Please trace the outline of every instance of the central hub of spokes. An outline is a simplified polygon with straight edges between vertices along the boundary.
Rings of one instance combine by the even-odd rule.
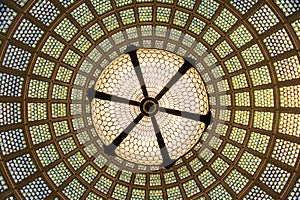
[[[147,98],[143,99],[140,105],[140,109],[143,114],[147,116],[151,116],[155,115],[158,111],[159,106],[158,102],[155,98],[149,97],[145,97]]]

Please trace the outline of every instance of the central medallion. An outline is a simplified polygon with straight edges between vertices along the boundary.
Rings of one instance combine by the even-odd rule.
[[[140,109],[143,114],[147,116],[154,116],[158,111],[159,105],[158,101],[154,98],[150,97],[147,97],[143,99],[140,104]]]
[[[121,55],[115,60],[110,63],[103,71],[96,83],[93,92],[91,107],[92,116],[95,129],[103,143],[104,152],[109,155],[118,156],[129,161],[137,164],[161,166],[168,168],[172,167],[178,159],[192,149],[199,140],[203,132],[207,127],[211,120],[211,113],[209,109],[207,92],[205,86],[199,73],[187,60],[177,55],[164,50],[152,49],[138,49]]]

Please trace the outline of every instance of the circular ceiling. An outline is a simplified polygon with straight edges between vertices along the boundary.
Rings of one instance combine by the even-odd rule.
[[[137,49],[129,52],[120,56],[106,67],[97,81],[95,87],[95,97],[92,102],[91,109],[94,125],[97,133],[104,144],[104,152],[113,156],[117,155],[126,160],[139,164],[169,167],[173,165],[182,156],[190,150],[199,140],[202,133],[209,123],[211,117],[209,110],[207,93],[204,84],[198,71],[186,60],[181,57],[167,51],[154,49]]]
[[[299,63],[300,35],[300,0],[255,0],[251,1],[241,0],[96,0],[13,0],[1,2],[0,47],[0,195],[1,199],[195,199],[297,199],[300,195],[300,161],[299,157],[300,143],[300,67]],[[93,120],[93,105],[90,101],[89,89],[97,85],[99,77],[104,76],[110,64],[125,53],[130,44],[142,49],[160,49],[170,52],[172,59],[182,62],[180,56],[194,63],[195,71],[184,75],[181,83],[170,88],[157,104],[153,99],[146,99],[143,107],[113,106],[118,112],[108,115],[110,109],[100,109],[107,118],[119,118],[120,127],[126,128],[139,112],[153,113],[158,123],[166,123],[160,128],[161,133],[173,133],[184,127],[185,132],[193,133],[200,128],[199,121],[180,121],[184,126],[173,123],[169,118],[172,114],[151,108],[153,104],[171,109],[197,109],[204,114],[209,110],[201,110],[199,96],[187,94],[208,94],[208,104],[202,108],[210,109],[213,121],[200,136],[199,142],[185,144],[185,137],[179,141],[187,146],[170,153],[172,159],[180,157],[172,167],[166,169],[140,162],[133,162],[121,156],[110,156],[105,151],[105,147],[112,140],[102,141]],[[117,67],[112,69],[111,76],[121,73],[127,74],[124,85],[111,82],[115,86],[94,89],[113,95],[109,89],[119,90],[122,98],[137,100],[141,103],[145,96],[135,73]],[[151,68],[146,66],[141,69],[148,94],[158,94],[162,86],[172,78],[172,68]],[[199,82],[199,93],[194,91],[188,81],[198,76],[199,71],[204,82]],[[186,106],[188,101],[199,104]],[[124,117],[121,112],[128,112],[128,118]],[[177,98],[188,95],[191,99]],[[146,125],[150,122],[140,120]],[[169,108],[172,104],[179,107]],[[126,93],[126,89],[128,84],[130,88]],[[135,161],[140,157],[134,156]]]

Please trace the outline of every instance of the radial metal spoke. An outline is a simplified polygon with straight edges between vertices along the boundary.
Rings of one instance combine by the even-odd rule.
[[[164,112],[177,116],[182,116],[180,117],[191,119],[196,121],[200,121],[206,124],[206,128],[211,122],[211,111],[210,111],[205,115],[198,114],[184,111],[180,111],[175,109],[170,109],[161,107],[160,106],[159,111]]]
[[[182,65],[178,71],[164,87],[160,92],[160,93],[156,95],[155,99],[157,100],[161,99],[164,94],[181,78],[192,66],[186,59],[183,65]]]
[[[129,100],[125,98],[116,96],[114,95],[109,94],[97,91],[95,91],[95,98],[103,100],[106,100],[114,102],[122,103],[131,105],[138,106],[140,105],[140,102],[132,100]]]
[[[152,115],[151,119],[154,129],[156,135],[157,141],[159,145],[161,153],[163,160],[163,166],[168,169],[172,167],[175,164],[176,160],[172,160],[170,157],[167,149],[163,138],[158,125],[155,117],[153,116]]]
[[[141,112],[134,120],[135,121],[131,122],[119,136],[115,138],[111,144],[107,146],[104,146],[104,152],[110,155],[116,156],[115,155],[115,150],[122,142],[128,135],[139,122],[144,116]]]
[[[136,50],[133,51],[129,52],[128,52],[130,56],[135,71],[138,79],[141,86],[141,87],[144,97],[148,97],[148,94],[144,80],[141,70],[139,61],[138,60],[137,53],[136,55]]]

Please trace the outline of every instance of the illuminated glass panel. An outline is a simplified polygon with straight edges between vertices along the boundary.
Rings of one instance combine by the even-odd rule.
[[[31,137],[33,144],[37,144],[50,140],[52,136],[51,135],[50,131],[49,126],[48,124],[43,124],[41,125],[33,126],[29,127],[29,129]]]
[[[23,19],[12,37],[32,47],[36,47],[37,44],[39,40],[43,34],[44,33],[41,28],[40,28],[33,24],[28,20],[27,19]]]
[[[211,27],[205,32],[205,33],[203,37],[204,40],[210,45],[212,45],[221,37],[220,34]]]
[[[152,7],[140,7],[138,8],[139,20],[140,22],[151,21],[152,21],[152,17],[153,15],[152,11]]]
[[[273,119],[274,113],[268,112],[263,112],[255,111],[254,114],[254,118],[253,127],[266,130],[272,130],[273,124]]]
[[[283,107],[300,107],[300,103],[299,99],[300,93],[300,85],[296,85],[292,86],[282,87],[280,89],[280,106]]]
[[[145,185],[146,183],[146,174],[136,174],[134,181],[134,184],[137,185]]]
[[[17,14],[14,10],[6,6],[5,4],[1,3],[0,4],[0,11],[1,9],[0,15],[1,19],[0,32],[2,33],[6,33],[12,22]]]
[[[52,168],[47,172],[48,175],[55,184],[58,187],[71,176],[71,173],[63,162],[60,163]]]
[[[246,185],[248,181],[248,179],[235,169],[230,172],[230,174],[226,177],[225,181],[233,190],[237,195]]]
[[[28,92],[28,97],[33,98],[47,98],[48,94],[49,82],[39,81],[40,80],[31,79],[30,82]]]
[[[161,179],[160,174],[150,174],[150,186],[156,186],[161,185]]]
[[[117,175],[119,168],[119,167],[112,163],[110,163],[105,171],[105,172],[114,177]],[[143,176],[142,174],[141,176]]]
[[[180,178],[181,179],[183,179],[191,175],[189,171],[186,166],[181,166],[183,167],[180,167],[177,171]]]
[[[36,151],[37,154],[43,166],[46,166],[58,159],[59,159],[59,156],[57,151],[54,145],[52,144],[49,145],[44,147],[43,147],[37,150]]]
[[[102,175],[98,181],[97,182],[95,186],[95,188],[105,194],[107,194],[109,192],[110,188],[112,185],[113,181],[106,177]]]
[[[238,58],[236,57],[238,56],[235,56],[226,61],[224,63],[229,73],[231,73],[239,70],[243,68],[242,67]]]
[[[8,189],[7,183],[6,182],[1,172],[0,173],[0,192],[2,192],[6,190],[7,189]]]
[[[120,175],[119,180],[121,180],[125,182],[130,183],[131,182],[132,172],[131,171],[123,170],[122,171]],[[150,181],[150,186],[151,184],[151,179]]]
[[[241,93],[237,93],[233,94],[235,95],[235,102],[236,106],[250,106],[250,96],[249,92],[243,92]]]
[[[57,59],[60,57],[62,51],[65,46],[65,45],[56,39],[54,37],[50,36],[45,43],[41,51]]]
[[[214,22],[223,32],[227,32],[237,21],[237,19],[231,12],[226,9],[224,9],[217,18]]]
[[[0,72],[0,96],[9,96],[20,97],[22,94],[22,88],[24,80],[24,78],[19,76],[12,75]]]
[[[135,23],[135,14],[133,9],[127,9],[129,10],[120,11],[120,15],[123,25],[126,25],[130,24]]]
[[[73,71],[61,66],[59,68],[55,79],[61,81],[66,82],[70,82],[71,76],[72,78]]]
[[[237,75],[231,78],[231,81],[234,89],[237,89],[244,88],[248,87],[248,85],[246,77],[244,73]]]
[[[93,192],[90,192],[88,196],[87,195],[86,200],[102,200],[104,199]]]
[[[261,134],[259,133],[251,132],[249,140],[247,144],[247,147],[251,148],[263,154],[265,153],[268,146],[269,141],[270,137],[266,135]]]
[[[176,10],[173,21],[173,25],[174,24],[178,26],[183,27],[185,26],[189,16],[188,14],[180,11]]]
[[[67,41],[70,41],[75,35],[78,31],[78,29],[66,18],[64,18],[58,25],[55,29],[54,31]]]
[[[283,81],[300,78],[300,66],[299,61],[297,56],[293,56],[276,62],[274,64],[278,80],[279,81]]]
[[[98,151],[97,147],[92,143],[88,145],[89,146],[84,147],[84,150],[89,157],[95,156],[95,155]]]
[[[257,186],[255,185],[251,190],[245,197],[246,199],[250,199],[254,197],[260,198],[266,200],[272,200],[274,199],[270,196],[263,190]]]
[[[67,115],[67,105],[63,103],[52,103],[51,106],[51,113],[53,118],[63,117]]]
[[[239,152],[240,149],[237,147],[229,143],[226,143],[226,144],[223,150],[222,149],[222,154],[232,161],[234,161],[235,158]]]
[[[249,73],[253,86],[263,85],[266,84],[270,84],[272,82],[271,79],[269,70],[267,66],[263,66],[249,71]]]
[[[62,191],[63,194],[70,199],[80,199],[81,195],[82,196],[86,189],[81,183],[78,179],[74,178]]]
[[[186,196],[189,198],[199,193],[200,191],[200,190],[195,181],[196,180],[191,179],[193,180],[186,181],[188,182],[183,183],[183,186]]]
[[[68,161],[74,169],[76,172],[86,161],[84,157],[81,153],[81,152],[78,151],[78,152],[74,154],[67,159]]]
[[[241,144],[243,143],[246,133],[246,130],[234,127],[233,127],[230,133],[230,134],[229,138],[234,141]]]
[[[60,12],[50,1],[42,0],[37,0],[34,6],[33,6],[29,12],[32,15],[40,21],[47,26],[48,26],[53,22]]]
[[[125,199],[127,195],[128,191],[128,187],[124,185],[122,185],[118,183],[115,186],[114,191],[113,189],[112,197],[119,200]]]
[[[0,140],[1,148],[3,155],[7,155],[18,151],[23,149],[27,147],[24,134],[23,129],[17,129],[15,130],[11,130],[0,132]],[[1,191],[1,187],[0,185],[0,189]]]
[[[168,23],[170,18],[171,10],[170,8],[158,7],[157,6],[156,17],[156,21],[160,22],[164,22]]]
[[[174,199],[172,200],[179,199],[183,199],[179,186],[173,186],[175,187],[167,188],[166,189],[167,194],[168,198],[169,199]]]
[[[230,89],[229,86],[228,82],[225,78],[225,80],[220,80],[222,81],[217,82],[217,87],[219,92],[224,92],[229,90]]]
[[[219,184],[210,191],[208,192],[210,193],[208,193],[212,200],[213,199],[232,199],[232,198],[228,192],[226,190],[221,184]]]
[[[270,8],[266,5],[264,5],[249,18],[248,20],[253,26],[259,34],[263,33],[264,32],[272,27],[279,22],[278,18],[277,17]]]
[[[231,40],[232,40],[236,47],[240,48],[240,47],[244,45],[248,42],[253,39],[252,35],[250,33],[244,25],[242,25],[239,27],[229,36]]]
[[[276,3],[281,9],[285,15],[286,16],[288,16],[297,11],[300,9],[300,5],[298,0],[293,0],[285,1],[279,0],[275,0]]]
[[[238,11],[242,14],[244,14],[250,10],[253,6],[255,4],[259,1],[258,0],[254,0],[250,1],[246,0],[231,0],[230,3],[236,7]]]
[[[300,145],[292,142],[279,139],[276,139],[276,141],[274,149],[272,155],[272,157],[276,159],[289,165],[293,166],[296,164],[297,158],[299,154],[300,150]]]
[[[283,134],[293,135],[294,136],[298,137],[300,132],[300,116],[299,114],[287,113],[280,113],[280,121],[278,131]]]
[[[128,1],[120,0],[114,0],[117,6],[118,7],[122,7],[129,4],[132,4],[132,0],[126,0]]]
[[[14,159],[7,162],[6,164],[11,175],[15,183],[17,183],[21,181],[26,178],[32,174],[34,174],[37,170],[29,154],[24,154]]]
[[[256,43],[255,45],[254,45],[243,51],[242,52],[241,54],[245,61],[247,65],[247,66],[251,66],[251,65],[255,64],[264,60],[264,57],[260,49]]]
[[[204,188],[206,188],[216,181],[215,177],[212,175],[210,171],[206,170],[205,171],[198,175],[198,178],[201,183],[202,184]]]
[[[38,57],[35,63],[33,70],[33,74],[40,76],[47,77],[45,78],[50,78],[52,74],[54,69],[55,63],[48,60],[44,58],[40,57]]]
[[[75,0],[59,0],[60,3],[66,8],[70,6],[71,4],[75,2]]]
[[[218,8],[219,6],[219,5],[216,1],[212,0],[205,0],[201,1],[201,2],[197,11],[197,13],[203,16],[208,19],[211,19],[214,14]]]
[[[172,171],[170,172],[168,172],[163,174],[164,178],[166,184],[170,184],[176,182],[176,178],[174,172]]]
[[[297,20],[291,24],[295,32],[299,39],[300,41],[300,19]]]
[[[263,90],[255,90],[254,93],[254,103],[256,107],[274,107],[274,98],[273,89],[267,89]]]
[[[271,188],[276,192],[280,193],[284,187],[290,175],[289,173],[282,169],[269,163],[268,162],[267,166],[264,171],[260,178],[261,181]]]
[[[77,148],[77,147],[73,138],[74,137],[69,137],[67,138],[62,140],[58,142],[58,143],[64,154],[66,154]]]
[[[173,0],[157,0],[157,2],[165,3],[169,4],[173,4]]]
[[[29,121],[33,121],[42,120],[47,118],[47,104],[45,103],[28,103],[27,105],[28,119]]]
[[[220,176],[223,175],[224,172],[229,168],[229,164],[219,157],[211,164],[212,169]]]
[[[80,173],[80,175],[81,177],[90,184],[91,184],[93,180],[94,180],[98,173],[98,172],[93,166],[89,165]]]
[[[131,195],[131,199],[138,200],[144,200],[145,198],[145,190],[141,189],[139,189],[133,188],[132,191]]]
[[[54,84],[52,94],[52,98],[55,99],[67,99],[68,91],[68,87],[60,85]]]
[[[86,25],[91,21],[95,18],[94,17],[92,13],[89,9],[87,5],[84,3],[80,5],[75,9],[75,10],[71,12],[71,14],[75,19],[82,27]]]
[[[254,174],[258,168],[261,162],[261,159],[246,151],[244,151],[243,154],[238,163],[238,165],[244,169],[246,171],[252,175],[254,175]]]
[[[73,51],[69,49],[63,60],[63,62],[64,62],[68,64],[73,67],[76,67],[77,64],[81,58],[82,57]],[[82,43],[79,42],[81,46],[79,47],[77,46],[80,50],[85,51],[90,47],[91,43],[85,41]],[[74,47],[77,43],[78,45],[77,40],[74,45]]]
[[[233,52],[233,50],[227,42],[225,39],[224,41],[219,44],[215,49],[215,50],[221,58],[223,58],[227,56],[228,55]]]
[[[92,37],[92,39],[96,41],[97,40],[103,36],[104,36],[104,32],[98,23],[95,24],[85,31]]]
[[[285,29],[282,29],[278,31],[267,37],[263,40],[271,56],[275,56],[279,54],[283,53],[292,49],[294,49],[293,45]]]
[[[56,136],[58,137],[66,134],[70,132],[69,125],[68,126],[68,121],[65,120],[65,121],[54,122],[53,125],[54,131]]]
[[[186,9],[192,10],[196,2],[195,0],[178,0],[178,3],[177,4],[181,7],[188,8]]]
[[[105,13],[106,13],[112,9],[112,6],[110,1],[104,0],[91,0],[91,2],[95,9],[98,15],[100,16]]]
[[[115,29],[119,28],[119,24],[115,14],[114,14],[112,15],[111,15],[103,19],[103,24],[104,24],[106,28],[109,32]]]
[[[42,199],[46,199],[51,192],[52,192],[49,188],[44,180],[40,177],[37,178],[20,189],[20,191],[26,200],[27,199],[34,199],[37,197],[41,198]]]
[[[9,45],[6,51],[2,62],[2,66],[5,67],[12,69],[16,69],[21,71],[25,71],[29,62],[31,55],[32,54],[22,49],[18,48],[14,46]]]

